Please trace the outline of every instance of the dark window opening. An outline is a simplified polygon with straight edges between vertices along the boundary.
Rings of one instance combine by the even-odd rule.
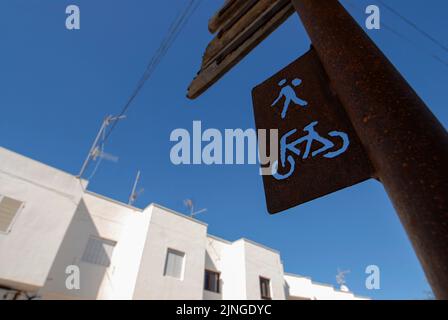
[[[266,278],[260,277],[260,285],[261,297],[262,299],[271,300],[270,284],[270,280]]]
[[[220,274],[217,272],[212,271],[208,270],[205,270],[205,274],[204,289],[208,291],[213,291],[211,292],[219,293],[220,291],[219,280],[220,282]]]

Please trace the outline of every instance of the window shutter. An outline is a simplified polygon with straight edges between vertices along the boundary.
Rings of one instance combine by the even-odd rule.
[[[23,202],[11,198],[4,196],[6,197],[0,197],[0,231],[3,232],[8,232],[13,221],[23,204]]]
[[[185,254],[182,252],[176,250],[170,249],[168,249],[167,254],[164,275],[174,277],[180,279],[182,278],[182,275],[184,259]]]
[[[92,236],[89,239],[82,257],[82,261],[90,263],[107,267],[110,266],[111,262],[112,255],[116,242],[110,240],[97,238]]]

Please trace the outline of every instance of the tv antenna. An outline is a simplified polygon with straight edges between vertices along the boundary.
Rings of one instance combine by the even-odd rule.
[[[118,157],[108,154],[104,152],[104,142],[106,135],[107,127],[112,123],[120,120],[126,118],[124,115],[115,117],[110,115],[104,119],[100,129],[92,145],[86,158],[78,175],[78,178],[82,178],[83,175],[87,167],[91,160],[95,161],[99,159],[97,166],[94,170],[95,172],[101,160],[103,159],[116,162],[118,161]]]
[[[350,270],[340,270],[338,267],[338,272],[336,276],[336,281],[339,286],[341,291],[348,292],[349,290],[346,284],[346,282],[345,278],[348,273],[350,273]]]
[[[140,195],[144,192],[144,189],[142,187],[141,189],[137,191],[137,187],[140,179],[141,173],[141,171],[139,170],[135,179],[132,191],[129,197],[129,199],[128,204],[132,206]]]
[[[195,215],[206,212],[207,210],[206,208],[198,210],[199,211],[194,211],[194,204],[193,200],[189,199],[185,199],[187,200],[184,200],[184,205],[188,208],[190,212],[189,213],[191,218],[194,218]]]

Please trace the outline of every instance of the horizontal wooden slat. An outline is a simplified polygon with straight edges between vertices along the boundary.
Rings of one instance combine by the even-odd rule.
[[[267,1],[265,0],[246,0],[242,6],[235,11],[234,11],[232,15],[226,19],[216,31],[219,34],[228,30],[245,15],[250,10],[254,7],[257,3]]]
[[[295,11],[290,1],[282,1],[276,2],[272,5],[261,15],[256,19],[221,50],[202,68],[190,85],[188,89],[187,98],[194,99],[200,95],[217,81],[227,72],[248,54],[261,42],[281,25],[286,19],[292,15]]]
[[[244,32],[252,23],[266,12],[273,4],[283,2],[283,6],[289,0],[260,0],[255,3],[250,9],[239,17],[237,21],[233,22],[230,22],[228,27],[224,27],[220,30],[218,34],[210,43],[207,47],[206,51],[203,58],[203,62],[202,66],[204,67],[227,45],[240,34]]]
[[[243,7],[245,6],[248,0],[227,0],[223,6],[209,21],[208,27],[210,32],[213,34],[217,32],[226,21],[227,21]]]

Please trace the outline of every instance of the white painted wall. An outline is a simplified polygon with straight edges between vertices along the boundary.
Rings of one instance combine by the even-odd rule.
[[[82,195],[86,182],[68,174],[0,147],[0,194],[25,202],[24,207],[15,220],[10,233],[0,233],[0,284],[32,291],[44,285],[48,274],[51,268],[57,252],[75,212]]]
[[[368,300],[368,298],[359,296],[355,296],[352,292],[345,292],[338,290],[336,290],[333,286],[314,282],[309,278],[297,275],[289,274],[285,274],[285,280],[287,285],[288,291],[288,295],[286,298],[290,300],[308,299],[315,300]]]
[[[203,295],[204,300],[223,300],[223,288],[227,287],[228,283],[224,287],[223,283],[224,282],[223,277],[226,279],[227,273],[222,271],[225,271],[224,258],[224,254],[225,250],[231,246],[231,242],[212,236],[208,235],[206,239],[206,248],[205,265],[205,269],[216,272],[220,272],[220,292],[218,293],[213,292],[204,290]]]
[[[260,276],[270,280],[270,286],[271,296],[273,300],[285,300],[285,284],[283,270],[283,266],[278,252],[246,239],[242,239],[237,242],[244,243],[245,252],[246,288],[246,299],[253,300],[261,299],[260,284]]]
[[[132,299],[133,292],[143,250],[143,246],[150,221],[150,214],[91,193],[86,193],[80,203],[59,251],[45,287],[40,293],[44,299],[70,299],[74,298],[91,299]],[[106,267],[85,262],[81,259],[90,236],[111,240],[117,243],[114,249],[110,266]],[[68,265],[75,265],[80,268],[80,290],[68,290],[65,285],[66,275],[65,271]]]
[[[246,280],[244,243],[240,242],[236,242],[232,243],[217,239],[209,236],[209,245],[207,249],[211,257],[213,257],[216,270],[220,272],[221,288],[221,292],[219,296],[210,292],[204,291],[204,299],[242,300],[246,299]],[[220,255],[217,259],[213,252],[214,252],[213,248],[217,248]]]
[[[261,299],[260,284],[259,276],[270,279],[271,285],[271,294],[274,299],[285,299],[283,272],[283,268],[280,258],[279,253],[271,249],[255,243],[246,239],[241,239],[232,243],[209,235],[207,242],[206,267],[207,269],[220,272],[221,284],[221,292],[218,294],[204,290],[204,299],[216,300],[223,299],[247,300],[245,299],[257,300]]]
[[[307,278],[289,274],[284,275],[280,254],[276,251],[246,239],[231,242],[208,235],[206,224],[155,204],[141,210],[99,195],[84,191],[87,183],[73,176],[7,150],[0,147],[0,194],[25,202],[25,206],[16,218],[10,233],[0,235],[0,285],[28,291],[38,291],[43,299],[217,299],[256,300],[261,298],[259,277],[270,278],[272,299],[365,299],[348,292],[342,292],[330,286],[313,282]],[[109,268],[85,262],[81,259],[90,236],[112,240],[116,243]],[[184,270],[182,280],[163,275],[168,247],[185,253]],[[67,276],[65,272],[68,265],[76,265],[80,268],[81,290],[67,290],[65,283]],[[220,293],[215,293],[204,290],[204,269],[220,272]]]
[[[182,299],[199,300],[203,298],[203,292],[204,278],[207,225],[194,220],[157,205],[152,204],[145,211],[149,210],[151,213],[151,221],[145,244],[144,250],[134,294],[134,299]],[[184,270],[182,279],[178,279],[167,276],[164,276],[164,270],[167,252],[168,248],[180,251],[185,253]]]
[[[292,300],[311,300],[315,299],[312,282],[310,278],[306,277],[299,276],[297,275],[285,274],[286,289],[288,296],[285,298]]]

